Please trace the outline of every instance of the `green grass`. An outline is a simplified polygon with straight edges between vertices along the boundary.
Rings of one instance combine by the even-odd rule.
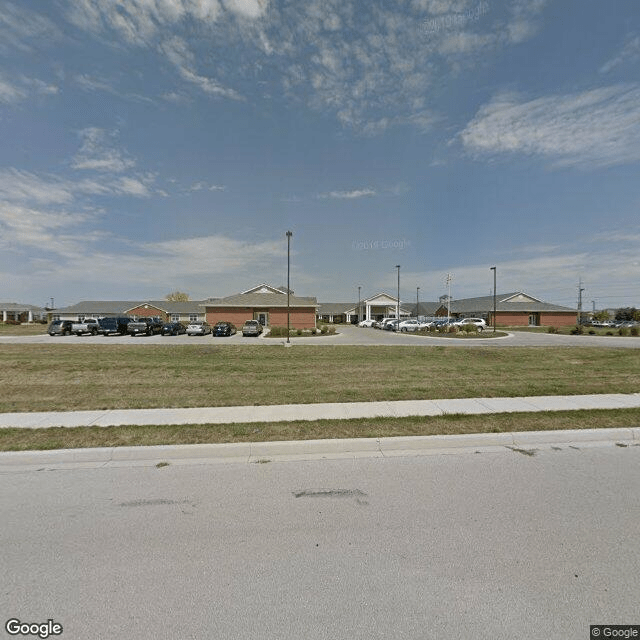
[[[290,350],[278,346],[188,345],[91,345],[4,344],[0,350],[0,412],[172,407],[221,406],[479,397],[508,397],[532,395],[570,395],[592,393],[631,393],[640,390],[640,359],[636,350],[580,347],[540,348],[453,348],[446,346],[425,347],[297,345]]]
[[[47,333],[48,324],[37,323],[33,324],[25,324],[17,325],[0,323],[0,336],[20,336],[43,335]]]
[[[220,425],[156,425],[138,426],[25,429],[0,429],[0,451],[68,449],[90,447],[146,446],[161,445],[298,440],[330,438],[352,438],[511,432],[516,431],[540,431],[561,429],[618,428],[640,426],[640,409],[622,409],[618,410],[604,410],[478,415],[467,416],[458,414],[432,417],[387,418],[234,424]]]

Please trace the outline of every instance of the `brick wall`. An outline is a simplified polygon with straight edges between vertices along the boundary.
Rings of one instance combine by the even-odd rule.
[[[543,313],[540,314],[540,326],[570,326],[576,324],[578,316],[574,313]],[[497,312],[496,317],[496,326],[529,326],[529,313],[505,312]],[[487,324],[491,325],[491,318]]]
[[[207,322],[213,326],[220,321],[228,321],[233,323],[236,327],[241,328],[245,321],[250,319],[254,319],[254,308],[239,308],[219,309],[207,307],[206,318]],[[290,326],[293,328],[311,328],[316,326],[315,317],[315,309],[311,308],[301,308],[291,307],[290,314]],[[270,326],[287,326],[287,308],[277,308],[259,309],[259,312],[267,312]]]
[[[140,317],[155,317],[157,316],[163,319],[163,321],[167,321],[168,317],[166,313],[157,308],[150,306],[146,308],[143,304],[143,306],[137,307],[127,312],[127,315],[130,315]]]
[[[577,313],[566,314],[540,313],[540,324],[546,326],[569,326],[577,324]]]

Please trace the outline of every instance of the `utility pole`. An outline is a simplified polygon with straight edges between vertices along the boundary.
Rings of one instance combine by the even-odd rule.
[[[496,266],[490,268],[493,272],[494,279],[493,288],[493,331],[494,335],[496,331],[496,315],[497,311],[496,296],[496,273],[497,269]]]
[[[358,325],[361,321],[361,287],[360,285],[356,288],[358,288],[358,302],[357,321]]]
[[[447,303],[447,320],[449,323],[450,319],[450,314],[451,292],[451,286],[452,274],[448,273],[447,272],[446,280],[446,284],[448,288]]]
[[[421,287],[417,286],[416,301],[416,320],[419,320],[419,292],[420,288]]]
[[[288,230],[286,233],[287,239],[287,344],[290,344],[290,241],[292,236],[292,232]]]
[[[580,278],[578,288],[578,325],[582,325],[582,293],[585,289],[582,286],[582,282]]]
[[[400,313],[400,265],[396,265],[395,268],[397,268],[397,301],[396,318],[397,322],[396,327],[396,331],[399,331]]]

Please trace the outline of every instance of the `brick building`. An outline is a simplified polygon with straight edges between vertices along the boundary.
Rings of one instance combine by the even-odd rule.
[[[288,297],[286,288],[275,288],[266,284],[261,284],[249,290],[223,298],[209,301],[203,303],[206,313],[206,320],[212,325],[220,321],[228,321],[239,327],[243,325],[246,320],[253,319],[257,320],[264,326],[287,326],[287,298],[289,298],[290,320],[290,328],[314,328],[316,324],[316,311],[318,304],[315,297],[306,297],[294,296],[291,292]]]

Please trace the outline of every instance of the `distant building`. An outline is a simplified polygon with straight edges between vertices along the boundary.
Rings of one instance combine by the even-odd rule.
[[[287,294],[286,287],[277,288],[264,283],[248,290],[226,297],[201,303],[205,310],[207,322],[212,325],[220,321],[228,321],[240,327],[246,320],[253,319],[257,320],[264,326],[287,326],[288,302],[291,328],[316,328],[316,310],[318,306],[316,297],[303,297]]]
[[[27,304],[12,302],[0,302],[0,312],[3,323],[10,321],[15,322],[22,322],[27,323],[47,320],[47,310],[43,308]]]

